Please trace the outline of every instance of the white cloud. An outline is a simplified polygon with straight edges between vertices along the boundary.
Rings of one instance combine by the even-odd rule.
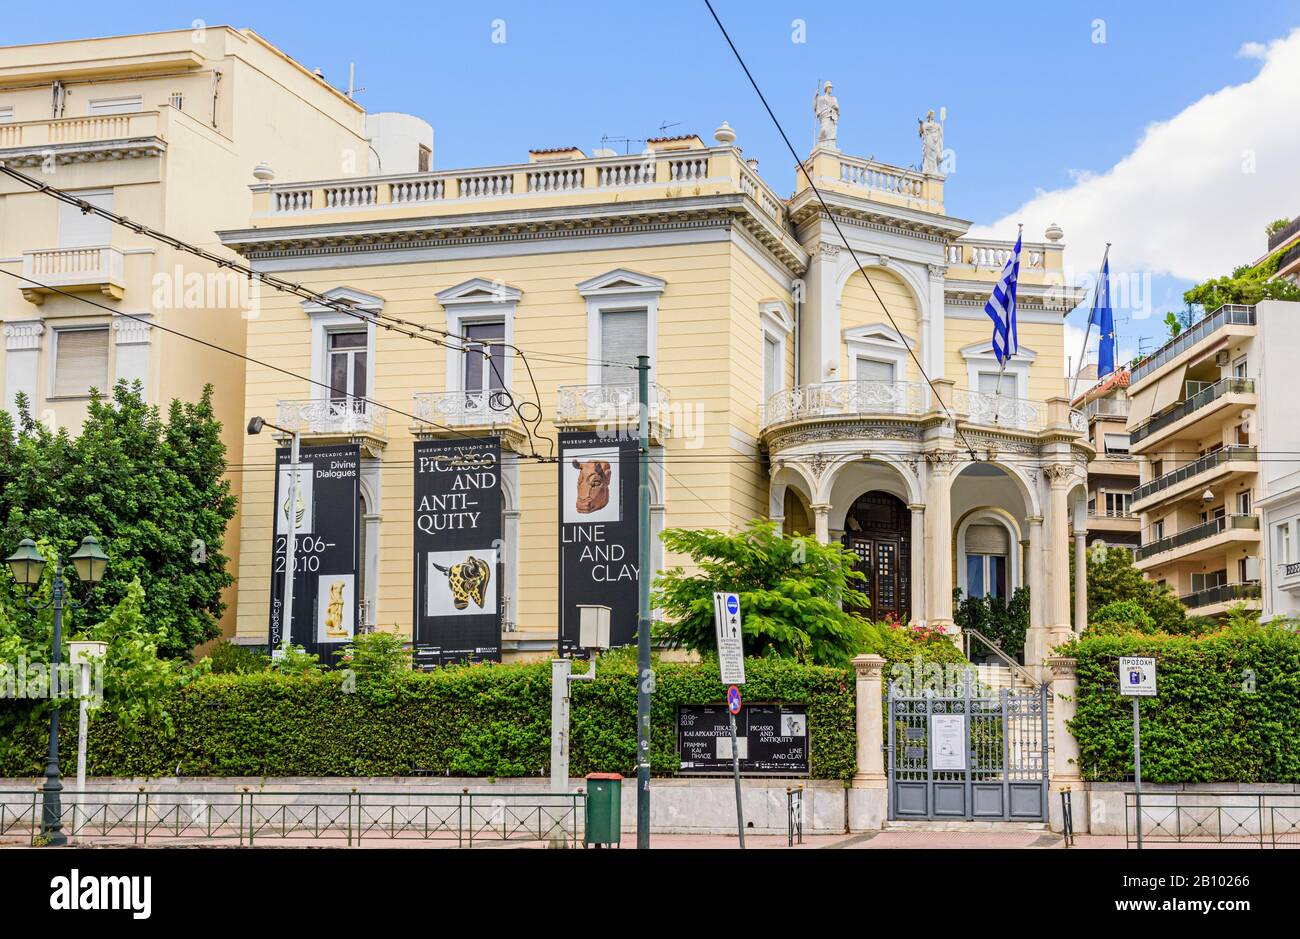
[[[1040,193],[993,225],[976,227],[971,233],[981,237],[1002,237],[1019,221],[1034,238],[1052,221],[1061,224],[1069,247],[1067,263],[1076,270],[1096,263],[1106,242],[1112,242],[1112,272],[1148,272],[1196,280],[1225,273],[1260,256],[1265,250],[1264,226],[1271,220],[1300,213],[1300,135],[1296,131],[1295,109],[1300,80],[1300,33],[1299,29],[1261,49],[1263,64],[1252,80],[1208,94],[1168,120],[1149,125],[1133,150],[1110,170],[1094,174],[1074,170],[1070,187]],[[1080,115],[1080,129],[1099,115]]]
[[[1268,48],[1266,44],[1252,41],[1247,41],[1242,44],[1237,53],[1237,57],[1263,60],[1267,57]]]

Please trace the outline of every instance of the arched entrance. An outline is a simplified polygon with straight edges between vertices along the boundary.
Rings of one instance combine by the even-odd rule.
[[[865,615],[874,620],[880,620],[891,614],[904,623],[910,620],[911,572],[910,513],[905,503],[893,494],[881,491],[868,491],[856,499],[845,516],[843,543],[858,556],[857,569],[866,576],[866,582],[856,585],[867,595],[871,605]]]

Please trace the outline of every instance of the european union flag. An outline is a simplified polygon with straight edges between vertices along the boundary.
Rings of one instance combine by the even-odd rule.
[[[1099,331],[1098,372],[1099,379],[1115,371],[1115,353],[1116,337],[1110,299],[1108,262],[1108,258],[1103,261],[1089,322],[1089,326],[1096,325]]]

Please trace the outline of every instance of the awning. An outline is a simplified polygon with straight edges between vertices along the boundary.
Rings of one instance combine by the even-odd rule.
[[[1127,426],[1129,430],[1135,430],[1148,420],[1152,415],[1158,413],[1176,402],[1180,396],[1184,381],[1185,369],[1180,367],[1162,378],[1155,384],[1143,389],[1135,395],[1130,393]]]
[[[1181,396],[1185,378],[1185,368],[1178,368],[1161,379],[1157,386],[1152,407],[1152,414],[1157,414],[1177,402]]]

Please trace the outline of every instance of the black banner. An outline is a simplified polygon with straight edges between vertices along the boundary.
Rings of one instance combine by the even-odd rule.
[[[289,507],[290,453],[288,447],[276,450],[277,471],[274,502],[273,561],[268,642],[273,650],[283,643],[283,608],[287,541],[293,517],[296,521],[295,572],[290,641],[319,656],[323,665],[335,665],[332,651],[351,640],[360,621],[359,543],[360,525],[360,448],[355,445],[301,447],[296,505]]]
[[[803,776],[809,774],[809,742],[806,709],[804,705],[785,705],[758,704],[742,706],[736,718],[741,774]],[[699,773],[716,774],[732,772],[729,714],[726,705],[685,706],[678,708],[678,748],[682,774]]]
[[[594,431],[560,433],[559,511],[560,549],[559,646],[561,656],[579,653],[579,605],[602,605],[610,607],[610,639],[612,648],[635,642],[638,611],[638,442]]]
[[[499,441],[495,438],[416,441],[414,452],[414,668],[427,670],[443,664],[501,660],[502,570],[502,503]]]

